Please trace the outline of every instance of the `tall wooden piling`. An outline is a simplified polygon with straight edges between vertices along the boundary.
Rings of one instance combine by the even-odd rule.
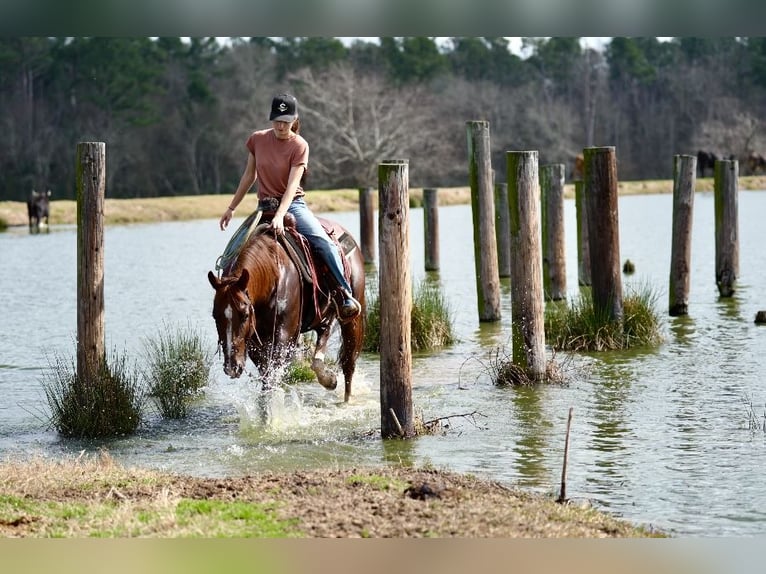
[[[374,191],[372,187],[359,188],[360,233],[360,246],[365,264],[369,264],[374,262],[376,253],[374,235]]]
[[[514,364],[524,368],[529,377],[536,380],[543,380],[546,371],[542,275],[541,225],[540,218],[540,194],[537,151],[508,151],[507,156],[507,171],[511,248],[511,292],[512,304],[511,311],[512,355]]]
[[[559,163],[541,166],[540,171],[541,205],[543,269],[543,282],[545,298],[549,300],[561,300],[566,298],[566,259],[564,213],[564,196],[565,164]]]
[[[580,180],[574,181],[575,193],[575,201],[577,232],[578,285],[583,286],[591,286],[590,252],[588,235],[587,216],[585,201],[584,181]]]
[[[615,148],[611,146],[604,147],[590,147],[584,149],[585,171],[585,198],[588,226],[593,305],[598,316],[603,316],[610,322],[621,321],[623,316],[623,302],[619,242],[618,185]]]
[[[675,155],[673,163],[673,204],[671,257],[669,283],[669,316],[687,315],[688,309],[690,282],[693,209],[696,180],[696,169],[697,157],[690,155]]]
[[[499,321],[501,318],[499,278],[496,239],[494,220],[494,204],[489,125],[488,121],[468,121],[467,126],[469,168],[474,239],[474,259],[475,263],[479,320],[483,322]]]
[[[76,153],[77,242],[77,371],[81,381],[96,372],[105,359],[104,284],[104,229],[105,171],[105,142],[82,142],[77,144]]]
[[[738,160],[718,160],[715,162],[714,177],[715,242],[715,258],[716,282],[721,297],[730,297],[734,294],[739,273],[738,207]]]
[[[510,277],[511,272],[510,268],[511,264],[510,259],[510,228],[509,213],[508,192],[507,183],[496,183],[494,188],[495,190],[496,237],[498,254],[498,269],[499,277]]]
[[[405,160],[378,164],[379,192],[379,214],[378,218],[379,244],[380,357],[380,386],[381,430],[383,438],[414,437],[414,422],[412,398],[411,318],[412,290],[409,247],[410,243],[409,226],[409,193],[408,166]]]
[[[424,222],[425,269],[425,271],[434,271],[439,270],[440,266],[439,236],[438,195],[437,189],[431,188],[425,188],[423,192]]]

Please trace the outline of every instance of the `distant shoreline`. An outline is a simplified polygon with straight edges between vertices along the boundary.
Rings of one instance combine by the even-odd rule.
[[[165,221],[183,221],[199,219],[219,219],[227,205],[231,194],[184,196],[114,199],[105,198],[105,220],[107,225],[112,224],[147,223]],[[358,209],[359,189],[340,189],[329,191],[308,190],[306,200],[316,214],[341,211],[352,211]],[[647,180],[643,181],[622,181],[618,183],[619,195],[653,194],[672,193],[672,180]],[[0,221],[4,221],[10,227],[28,225],[26,203],[19,201],[0,201]],[[76,200],[52,200],[50,209],[52,225],[76,224]],[[470,187],[465,187],[438,188],[438,200],[440,205],[470,204]],[[739,177],[739,190],[766,190],[766,175]],[[234,217],[243,217],[256,209],[255,194],[251,193],[245,198]],[[697,178],[696,188],[698,192],[713,191],[713,178]],[[419,203],[422,199],[422,188],[410,188],[410,196]],[[565,185],[565,197],[570,198],[574,196],[574,187],[571,183]]]

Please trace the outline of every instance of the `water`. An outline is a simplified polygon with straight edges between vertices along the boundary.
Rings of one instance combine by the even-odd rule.
[[[510,345],[510,287],[502,281],[502,321],[490,325],[477,322],[470,206],[441,207],[440,214],[442,260],[437,279],[452,309],[459,343],[450,349],[413,358],[413,402],[425,420],[446,417],[447,432],[410,441],[381,441],[374,431],[380,426],[378,357],[364,354],[359,361],[352,400],[344,405],[341,390],[329,393],[313,382],[278,388],[264,397],[254,381],[227,379],[217,359],[206,394],[185,421],[165,421],[150,411],[135,437],[106,441],[65,440],[46,427],[47,409],[41,383],[54,356],[74,357],[76,328],[76,230],[72,227],[55,228],[48,234],[30,236],[24,228],[0,234],[0,290],[0,456],[66,456],[106,447],[119,462],[202,476],[240,475],[271,469],[366,466],[401,462],[469,472],[545,493],[558,494],[568,409],[574,407],[566,494],[635,522],[656,526],[684,536],[750,536],[766,532],[766,496],[760,475],[766,464],[765,418],[766,327],[754,325],[755,312],[766,307],[766,229],[761,220],[766,210],[766,192],[740,193],[740,277],[735,298],[720,299],[715,285],[713,195],[700,192],[695,201],[689,317],[666,317],[673,199],[668,195],[623,197],[619,204],[621,259],[634,261],[637,273],[624,281],[624,291],[648,283],[657,294],[665,341],[658,348],[557,357],[566,375],[566,385],[529,389],[495,388],[489,377],[490,358]],[[108,227],[105,239],[105,296],[107,347],[141,362],[144,340],[157,334],[164,323],[199,327],[215,348],[215,327],[210,315],[213,292],[205,277],[230,236],[208,221]],[[578,294],[574,204],[566,201],[567,279],[571,298]],[[415,282],[424,278],[422,209],[411,211],[412,269]],[[357,213],[332,215],[358,235]]]

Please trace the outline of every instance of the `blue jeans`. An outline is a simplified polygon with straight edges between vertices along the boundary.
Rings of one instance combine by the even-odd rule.
[[[288,209],[289,213],[293,214],[296,220],[296,228],[298,232],[304,235],[315,251],[319,253],[328,266],[337,283],[351,294],[351,289],[343,274],[343,264],[338,247],[330,238],[319,221],[307,205],[302,197],[295,198]]]

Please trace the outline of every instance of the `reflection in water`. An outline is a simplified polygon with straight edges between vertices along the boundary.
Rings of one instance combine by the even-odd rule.
[[[669,327],[671,332],[674,336],[673,342],[684,347],[691,346],[696,340],[697,336],[697,332],[694,319],[689,315],[679,315],[681,316],[669,317]]]
[[[631,432],[626,422],[626,403],[630,400],[633,376],[626,361],[625,353],[605,354],[603,365],[597,375],[592,376],[589,380],[592,392],[588,417],[591,427],[591,439],[590,444],[594,457],[593,464],[596,470],[589,479],[592,491],[596,494],[600,494],[623,488],[628,477],[626,472],[627,464],[626,440]]]
[[[514,466],[519,477],[519,483],[524,486],[540,486],[547,483],[548,471],[544,454],[546,450],[548,435],[552,426],[551,422],[547,420],[541,404],[544,399],[541,387],[523,386],[511,388],[513,413],[519,435],[515,442],[514,451],[517,455],[514,460]]]
[[[411,467],[415,465],[415,458],[416,450],[415,440],[390,439],[382,440],[383,454],[384,459],[387,463],[399,466]]]
[[[739,294],[736,294],[731,297],[719,297],[716,306],[721,317],[725,319],[729,319],[737,321],[742,321],[743,319],[741,314]]]

